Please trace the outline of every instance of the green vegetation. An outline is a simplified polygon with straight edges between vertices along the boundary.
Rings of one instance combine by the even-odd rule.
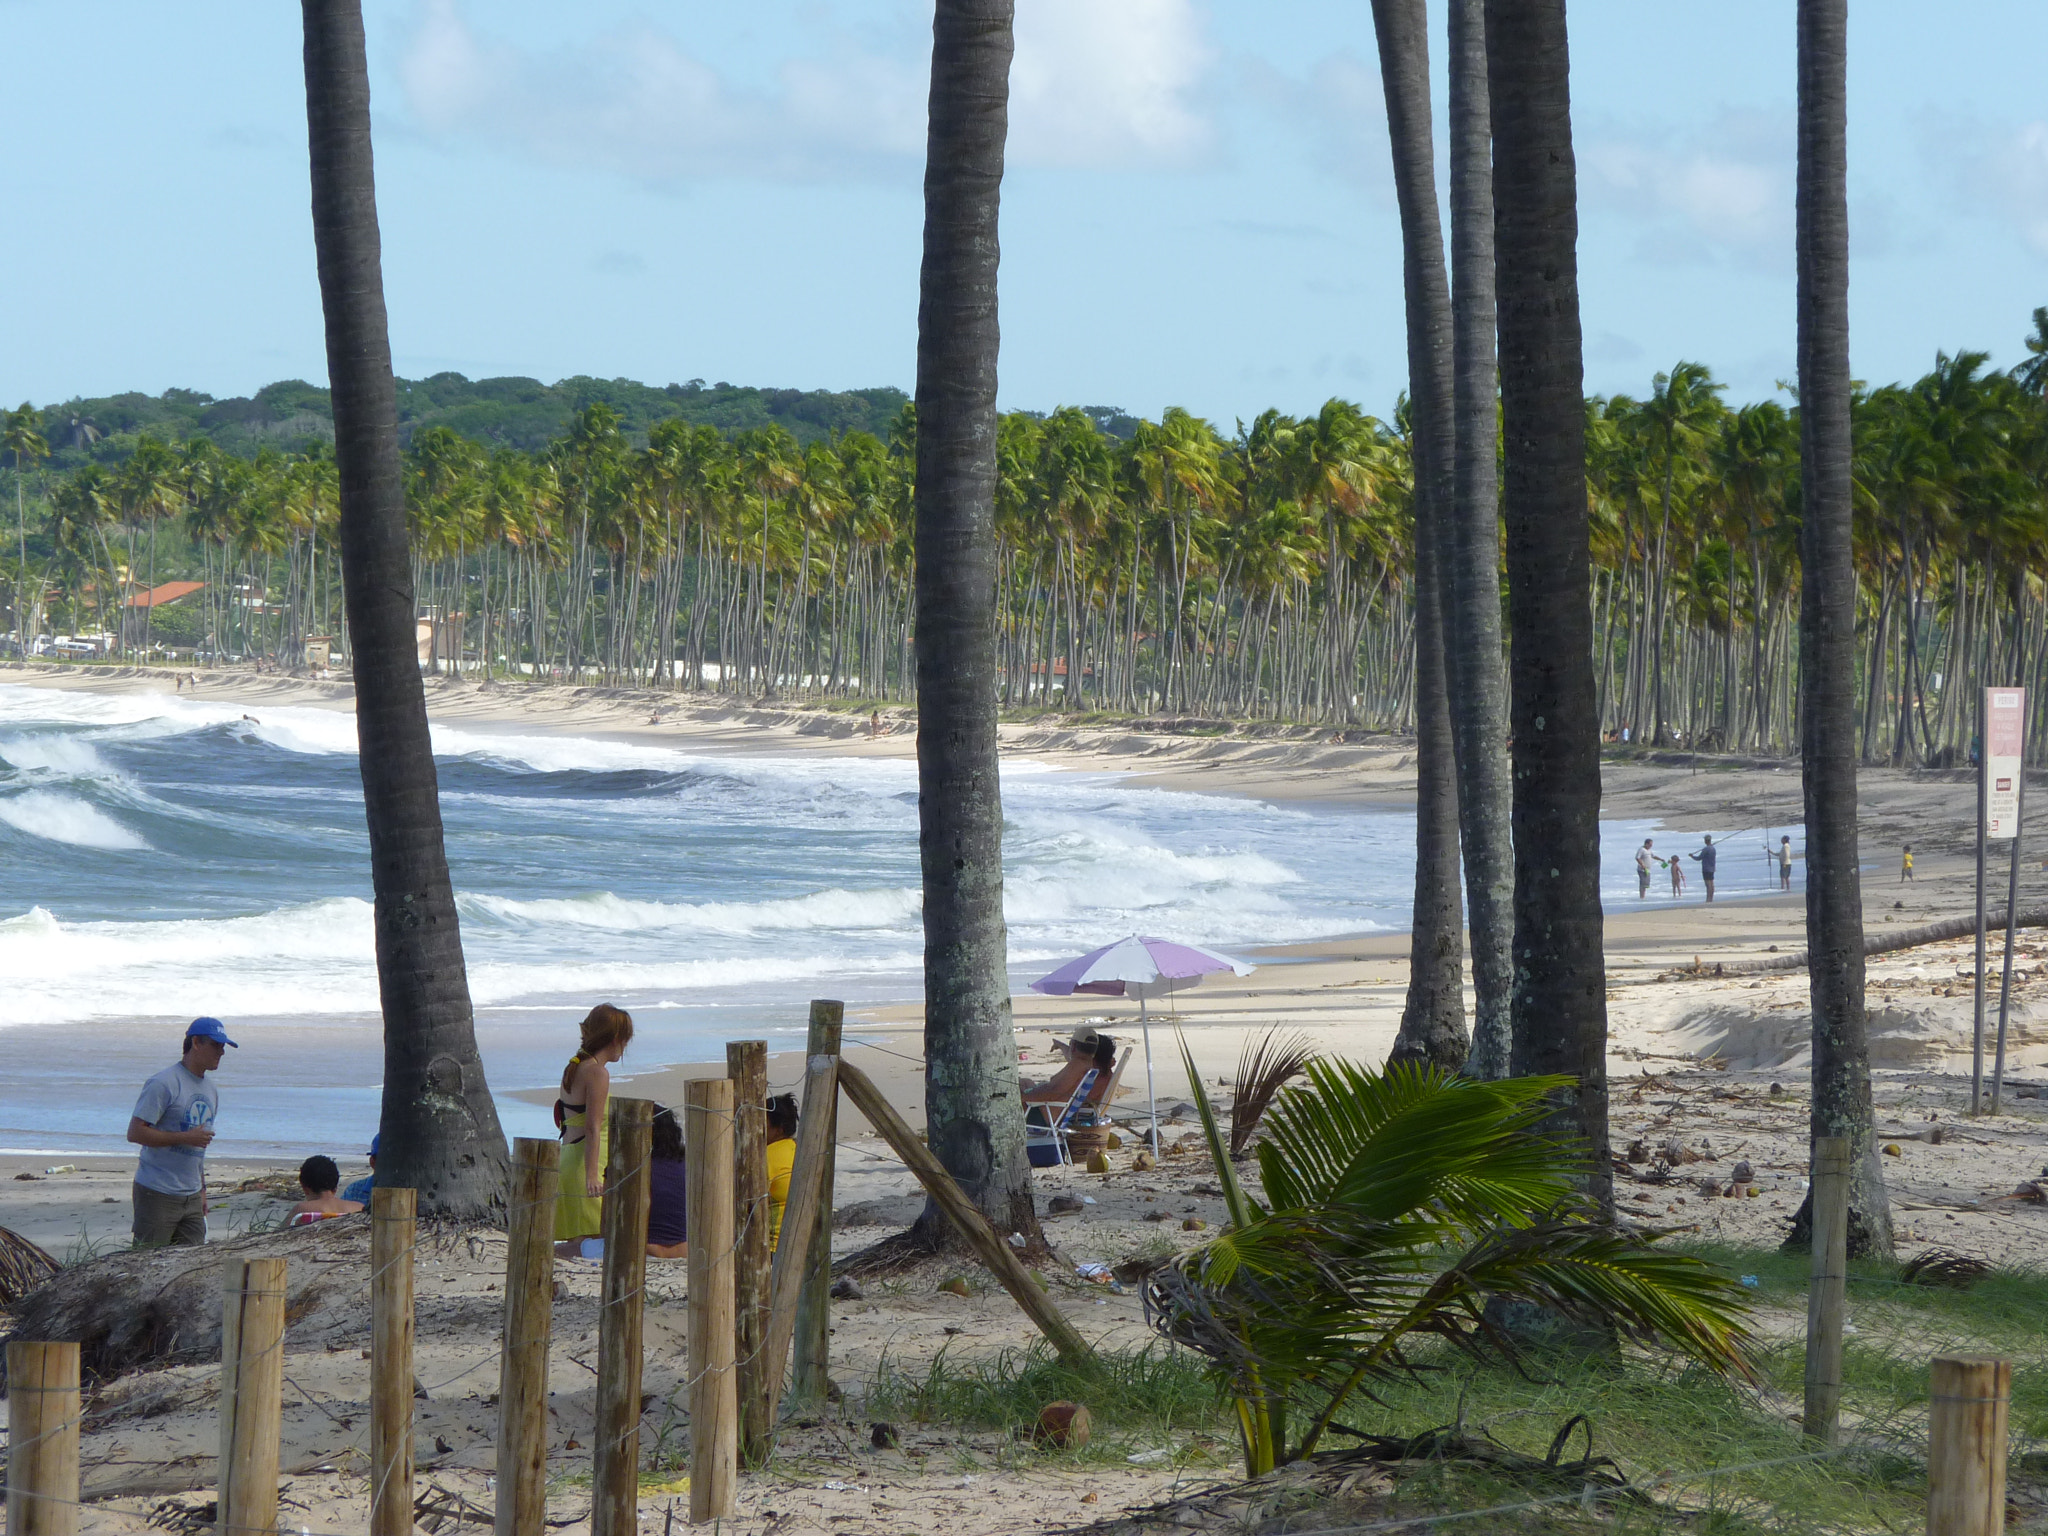
[[[1182,1055],[1231,1218],[1227,1230],[1154,1276],[1154,1323],[1166,1337],[1205,1356],[1236,1407],[1248,1476],[1311,1455],[1358,1397],[1407,1372],[1409,1352],[1435,1338],[1479,1354],[1507,1348],[1500,1308],[1540,1309],[1549,1331],[1575,1333],[1585,1353],[1604,1356],[1621,1337],[1674,1351],[1719,1374],[1746,1374],[1748,1295],[1724,1269],[1611,1224],[1578,1191],[1581,1153],[1540,1133],[1567,1078],[1477,1080],[1406,1062],[1376,1072],[1348,1063],[1310,1061],[1307,1086],[1284,1089],[1267,1113],[1258,1150],[1263,1206],[1240,1183],[1185,1040]]]

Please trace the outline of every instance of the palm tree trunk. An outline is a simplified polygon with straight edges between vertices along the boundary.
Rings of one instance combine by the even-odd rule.
[[[389,1182],[418,1189],[421,1210],[462,1219],[502,1219],[506,1196],[507,1150],[476,1047],[457,913],[445,853],[434,760],[414,641],[414,608],[374,189],[368,81],[360,0],[303,0],[313,221],[327,339],[340,491],[340,543],[354,658],[361,768],[370,851],[385,1060],[380,1174]]]
[[[915,569],[920,845],[924,890],[927,1117],[931,1150],[1001,1233],[1022,1233],[1032,1250],[1044,1251],[1031,1199],[1006,964],[994,632],[998,219],[1006,135],[1014,0],[938,0],[934,26],[916,391]],[[913,1230],[913,1240],[932,1247],[951,1240],[946,1219],[930,1204]]]
[[[1476,1008],[1468,1073],[1485,1079],[1506,1076],[1511,1052],[1509,1002],[1512,988],[1513,854],[1510,832],[1511,786],[1508,774],[1506,680],[1501,660],[1497,454],[1497,386],[1490,116],[1487,101],[1483,0],[1450,0],[1449,71],[1452,313],[1455,410],[1455,459],[1449,620],[1446,629],[1455,687],[1452,704],[1460,794],[1460,818]]]
[[[1591,656],[1589,526],[1584,457],[1583,362],[1575,250],[1577,229],[1565,0],[1486,0],[1487,58],[1493,131],[1501,388],[1505,445],[1504,501],[1509,599],[1515,906],[1512,1070],[1518,1075],[1564,1073],[1577,1080],[1556,1118],[1587,1144],[1590,1192],[1611,1210],[1603,925],[1599,886],[1600,759]]]
[[[1409,981],[1403,1015],[1390,1060],[1425,1060],[1452,1069],[1463,1064],[1469,1046],[1463,1013],[1457,776],[1449,704],[1444,623],[1454,458],[1454,432],[1450,297],[1436,196],[1430,115],[1426,0],[1373,0],[1401,223],[1412,417],[1416,579],[1417,851]]]
[[[1864,1005],[1863,927],[1858,858],[1854,653],[1857,586],[1853,562],[1851,385],[1848,328],[1848,225],[1846,205],[1846,0],[1798,0],[1797,305],[1802,477],[1800,658],[1802,775],[1807,846],[1807,916],[1812,1025],[1812,1136],[1851,1140],[1849,1253],[1889,1259],[1893,1247],[1889,1205],[1875,1141]],[[1811,1195],[1794,1222],[1787,1246],[1811,1245]]]

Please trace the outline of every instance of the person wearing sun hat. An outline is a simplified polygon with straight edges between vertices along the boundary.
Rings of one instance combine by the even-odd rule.
[[[206,1075],[221,1065],[226,1048],[238,1048],[219,1019],[201,1016],[186,1028],[180,1060],[147,1080],[132,1114],[125,1139],[141,1148],[133,1188],[133,1238],[136,1246],[201,1245],[206,1241],[205,1151],[214,1136],[219,1094]]]
[[[1075,1029],[1067,1041],[1054,1041],[1054,1049],[1061,1053],[1064,1063],[1059,1072],[1046,1082],[1024,1088],[1020,1095],[1027,1107],[1034,1104],[1065,1104],[1071,1099],[1083,1076],[1092,1068],[1098,1069],[1098,1078],[1090,1093],[1090,1103],[1098,1102],[1107,1086],[1108,1068],[1115,1060],[1115,1044],[1112,1038],[1102,1034],[1092,1025],[1083,1024]]]

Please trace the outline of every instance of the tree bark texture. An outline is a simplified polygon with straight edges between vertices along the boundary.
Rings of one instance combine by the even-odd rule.
[[[1576,266],[1576,197],[1565,0],[1486,0],[1486,42],[1494,156],[1500,368],[1505,457],[1503,491],[1509,600],[1515,906],[1512,1070],[1518,1075],[1564,1072],[1577,1081],[1558,1123],[1584,1138],[1590,1153],[1589,1190],[1611,1210],[1603,927],[1599,887],[1600,759],[1589,598],[1589,521],[1584,456],[1583,363]]]
[[[483,1220],[503,1214],[509,1156],[477,1050],[456,906],[446,858],[436,775],[415,641],[415,612],[375,195],[364,30],[359,0],[303,0],[312,213],[328,353],[340,502],[339,541],[354,662],[360,765],[371,859],[375,939],[385,1043],[380,1175],[388,1183],[417,1188],[420,1214]]]
[[[1403,269],[1410,385],[1415,535],[1415,653],[1417,754],[1417,851],[1409,981],[1403,1018],[1389,1059],[1426,1061],[1452,1069],[1462,1065],[1469,1047],[1463,1012],[1459,862],[1458,789],[1444,639],[1453,458],[1450,296],[1436,193],[1429,94],[1426,0],[1373,0],[1403,241]]]
[[[1851,381],[1848,324],[1848,224],[1846,202],[1846,0],[1798,0],[1797,320],[1801,442],[1801,750],[1806,832],[1808,953],[1813,1026],[1811,1135],[1847,1138],[1851,1144],[1849,1253],[1890,1258],[1893,1246],[1889,1206],[1874,1133],[1864,999],[1864,947],[1858,859],[1855,677],[1856,577],[1853,560]],[[1787,1247],[1810,1244],[1810,1197],[1797,1216]]]
[[[926,1096],[929,1147],[1000,1234],[1023,1233],[1033,1247],[1042,1243],[1032,1206],[1006,964],[996,699],[994,502],[997,436],[999,209],[1007,124],[1007,81],[1012,52],[1013,0],[938,0],[934,26],[916,387],[915,587],[920,830],[925,938]],[[914,1231],[933,1245],[952,1240],[943,1214],[929,1204]]]
[[[1514,868],[1510,822],[1512,793],[1507,746],[1507,679],[1502,657],[1498,469],[1498,377],[1495,348],[1494,215],[1491,178],[1492,144],[1485,51],[1484,0],[1449,0],[1449,97],[1452,309],[1455,451],[1447,636],[1454,690],[1450,708],[1456,743],[1469,941],[1476,1002],[1468,1073],[1487,1080],[1505,1077],[1510,1069]]]

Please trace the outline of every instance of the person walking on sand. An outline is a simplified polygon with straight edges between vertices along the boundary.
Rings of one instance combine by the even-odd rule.
[[[1911,847],[1908,845],[1904,847],[1900,883],[1912,883],[1914,879],[1913,864],[1913,855]]]
[[[1651,879],[1652,866],[1659,861],[1652,852],[1653,840],[1646,838],[1634,857],[1639,879],[1639,900],[1646,899]]]
[[[608,1068],[622,1057],[634,1033],[630,1014],[608,1003],[595,1006],[580,1024],[581,1046],[564,1071],[555,1117],[563,1143],[553,1232],[557,1242],[574,1242],[601,1236],[601,1201],[607,1148],[606,1111],[610,1082]]]
[[[1701,863],[1703,884],[1705,889],[1705,902],[1711,904],[1714,900],[1718,851],[1714,846],[1710,835],[1705,835],[1702,848],[1688,855]]]
[[[1791,877],[1793,857],[1790,835],[1782,835],[1777,857],[1781,891],[1789,891],[1791,887]]]
[[[134,1246],[143,1247],[170,1245],[197,1246],[206,1242],[205,1151],[213,1138],[218,1109],[217,1089],[205,1076],[220,1067],[226,1048],[238,1048],[218,1019],[200,1016],[187,1027],[180,1060],[147,1080],[131,1116],[125,1139],[141,1149],[132,1190]]]

